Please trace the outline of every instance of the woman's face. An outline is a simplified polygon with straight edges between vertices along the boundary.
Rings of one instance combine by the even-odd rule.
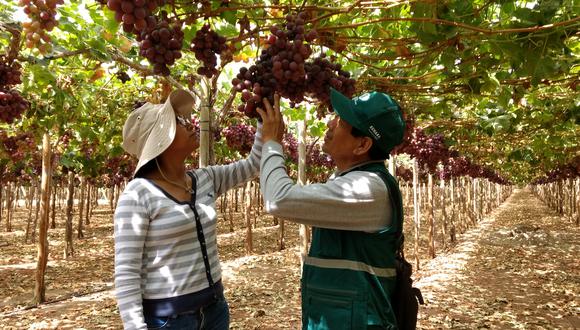
[[[168,149],[171,149],[171,152],[185,153],[189,155],[199,148],[199,135],[194,126],[191,119],[177,115],[176,118],[176,132],[175,137],[172,143]]]

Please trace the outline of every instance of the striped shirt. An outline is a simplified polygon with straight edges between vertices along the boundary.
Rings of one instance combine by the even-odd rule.
[[[119,199],[114,217],[115,261],[115,285],[117,302],[125,329],[147,329],[143,314],[142,299],[157,299],[177,297],[199,291],[209,287],[201,250],[196,231],[194,214],[188,203],[177,201],[150,180],[143,178],[137,178],[129,182]],[[196,179],[196,199],[195,204],[203,229],[213,282],[218,282],[221,278],[221,269],[218,255],[216,237],[217,213],[215,209],[215,202],[218,196],[233,187],[256,177],[259,172],[262,145],[261,140],[261,124],[259,124],[252,150],[248,158],[228,165],[211,166],[192,171]]]

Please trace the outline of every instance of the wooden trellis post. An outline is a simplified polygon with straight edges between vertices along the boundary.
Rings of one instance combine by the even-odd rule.
[[[447,201],[446,194],[446,182],[443,178],[440,181],[440,194],[441,210],[442,232],[442,245],[444,249],[446,246],[446,237],[448,233],[448,218],[446,206]]]
[[[15,185],[15,183],[11,182],[9,182],[7,186],[6,201],[6,232],[11,232],[12,230],[11,217],[12,219],[12,209],[11,204],[12,206],[13,195],[12,190]]]
[[[427,193],[428,197],[427,210],[428,221],[429,229],[428,227],[429,245],[429,255],[432,259],[436,257],[435,246],[435,224],[434,207],[433,184],[433,174],[429,172],[428,177],[428,186]]]
[[[199,122],[200,130],[200,146],[198,151],[199,155],[199,168],[208,167],[210,158],[209,152],[210,132],[210,118],[211,96],[211,85],[210,80],[204,77],[201,82],[202,90],[202,98],[200,101],[201,105]]]
[[[244,216],[246,224],[246,250],[249,255],[253,252],[253,243],[252,226],[251,215],[252,197],[251,188],[252,182],[251,180],[246,183],[246,189],[245,187],[246,193],[244,194],[245,204],[244,210],[245,208]]]
[[[419,249],[420,229],[420,209],[419,192],[420,188],[419,183],[419,176],[418,163],[417,159],[413,159],[413,192],[414,214],[414,230],[415,234],[414,245],[414,252],[415,256],[416,270],[420,269]]]
[[[86,178],[83,176],[81,176],[81,183],[80,194],[78,198],[79,202],[79,217],[77,225],[77,238],[82,239],[80,238],[84,238],[83,227],[83,217],[84,203],[84,199],[86,187]]]
[[[298,184],[302,185],[306,184],[306,126],[307,118],[305,117],[303,121],[299,122],[298,127],[298,150],[299,154],[298,165]],[[299,227],[300,244],[301,258],[301,262],[302,264],[308,253],[308,249],[310,241],[309,229],[308,226],[300,224]],[[280,221],[285,221],[281,219]]]
[[[456,215],[455,194],[455,179],[451,176],[449,190],[450,192],[451,214],[449,218],[450,220],[450,239],[451,243],[455,242],[456,240],[456,229],[455,225]]]
[[[45,275],[48,258],[48,221],[49,203],[51,176],[52,172],[51,167],[51,148],[49,136],[46,131],[43,136],[42,163],[41,196],[41,209],[39,233],[36,275],[35,287],[33,300],[35,304],[39,304],[45,301]]]
[[[64,257],[68,258],[74,255],[73,234],[73,218],[74,198],[75,176],[74,172],[69,170],[67,178],[68,178],[67,196],[66,209],[66,213],[65,217],[66,221],[65,226],[65,242]]]

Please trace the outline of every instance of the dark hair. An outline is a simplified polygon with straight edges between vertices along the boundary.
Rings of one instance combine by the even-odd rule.
[[[389,158],[389,152],[387,152],[380,148],[376,142],[376,141],[371,138],[372,142],[372,145],[368,153],[372,161],[373,160],[385,160]],[[369,136],[365,134],[361,132],[361,131],[354,127],[352,127],[351,134],[355,137],[367,137]]]
[[[134,178],[142,178],[157,168],[157,166],[154,158],[143,165],[137,172],[134,176]]]

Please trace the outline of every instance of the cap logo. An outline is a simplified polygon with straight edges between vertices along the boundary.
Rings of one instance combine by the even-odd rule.
[[[369,131],[377,141],[378,140],[382,137],[381,136],[380,134],[375,127],[371,125],[370,127],[369,125]]]

